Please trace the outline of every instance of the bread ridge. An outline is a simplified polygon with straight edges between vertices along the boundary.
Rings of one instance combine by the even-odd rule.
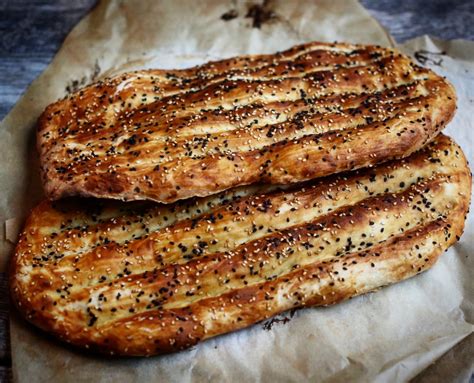
[[[422,150],[405,159],[393,161],[372,168],[332,176],[282,189],[258,186],[225,192],[220,195],[168,205],[109,202],[102,208],[85,206],[83,201],[42,202],[30,215],[16,249],[11,272],[11,299],[27,320],[64,341],[99,352],[117,355],[155,355],[185,349],[203,340],[248,326],[289,309],[333,304],[413,276],[430,268],[442,253],[461,236],[470,201],[471,174],[461,149],[448,137],[440,135]]]
[[[316,42],[301,45],[273,55],[244,56],[210,63],[184,70],[153,70],[125,73],[87,87],[48,107],[39,119],[37,137],[43,183],[47,197],[54,199],[74,195],[125,200],[150,200],[166,203],[197,196],[203,197],[235,187],[260,182],[275,184],[294,183],[345,171],[374,165],[391,159],[406,157],[432,140],[453,117],[456,105],[456,94],[451,84],[430,70],[418,66],[398,51],[382,47],[344,44],[325,44]]]

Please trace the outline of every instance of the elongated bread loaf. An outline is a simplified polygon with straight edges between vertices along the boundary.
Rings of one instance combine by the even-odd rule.
[[[260,182],[275,184],[292,183],[377,164],[390,159],[404,157],[419,149],[433,138],[451,119],[455,111],[456,97],[451,84],[431,71],[417,66],[407,57],[394,50],[374,46],[310,43],[274,55],[246,56],[211,63],[185,70],[151,70],[128,73],[102,81],[79,91],[49,106],[40,118],[37,134],[43,180],[47,196],[51,199],[75,195],[132,200],[148,199],[166,203],[195,196],[206,196],[234,187]]]
[[[225,192],[215,196],[167,205],[159,205],[147,202],[75,201],[43,202],[32,211],[17,246],[11,274],[12,297],[17,307],[30,322],[68,342],[105,353],[125,355],[150,355],[175,351],[189,347],[204,339],[246,327],[288,309],[316,305],[328,305],[410,277],[431,267],[441,253],[457,240],[462,232],[470,198],[471,176],[461,149],[446,136],[439,135],[432,143],[404,160],[393,161],[376,167],[333,176],[283,189],[256,186]]]

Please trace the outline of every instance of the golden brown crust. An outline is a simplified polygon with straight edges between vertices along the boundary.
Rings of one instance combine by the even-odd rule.
[[[37,326],[72,344],[107,353],[125,355],[150,355],[180,350],[208,338],[248,326],[288,309],[313,305],[328,305],[410,277],[431,267],[441,253],[458,239],[462,232],[470,198],[471,176],[461,149],[446,136],[439,135],[432,143],[405,159],[284,188],[254,186],[226,192],[211,197],[163,205],[146,202],[77,201],[42,202],[30,215],[16,249],[11,276],[12,299],[23,315]]]
[[[405,157],[429,142],[451,119],[455,111],[456,99],[454,90],[448,82],[427,69],[417,66],[407,57],[394,50],[374,46],[310,43],[274,55],[241,57],[210,63],[192,69],[169,71],[155,70],[126,73],[87,87],[48,107],[40,118],[38,126],[38,143],[43,181],[47,196],[52,199],[75,195],[132,200],[148,199],[166,203],[195,196],[207,196],[233,187],[259,182],[274,184],[294,183],[343,171],[374,165],[390,159]]]

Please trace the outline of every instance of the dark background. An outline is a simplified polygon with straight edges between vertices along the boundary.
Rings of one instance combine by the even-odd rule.
[[[95,4],[97,0],[0,0],[0,120],[4,117],[29,85],[47,66],[70,30]],[[360,0],[369,11],[391,34],[399,42],[425,34],[445,39],[455,39],[460,38],[474,40],[474,0],[433,0],[429,1],[417,0]],[[11,376],[11,363],[8,333],[8,284],[5,274],[0,273],[0,381],[8,381]]]

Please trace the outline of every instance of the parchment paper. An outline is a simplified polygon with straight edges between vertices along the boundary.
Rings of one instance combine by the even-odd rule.
[[[165,381],[332,381],[405,381],[418,375],[418,380],[462,381],[468,379],[472,370],[472,338],[474,313],[472,272],[473,268],[474,225],[472,214],[466,225],[467,229],[461,241],[446,253],[432,270],[410,280],[329,308],[314,308],[286,314],[248,329],[209,340],[187,351],[167,356],[144,359],[110,359],[87,355],[71,350],[43,335],[13,314],[11,324],[13,375],[18,382],[45,381],[96,382]],[[105,75],[131,69],[153,67],[184,68],[210,59],[246,53],[272,52],[311,40],[373,43],[388,46],[393,41],[356,1],[269,1],[262,10],[268,19],[258,28],[253,27],[255,19],[245,17],[254,2],[218,1],[174,1],[149,2],[133,0],[120,2],[102,2],[76,26],[49,67],[31,86],[0,126],[0,219],[5,228],[1,238],[1,259],[5,262],[11,254],[15,230],[28,211],[41,197],[33,132],[36,119],[46,105],[73,89]],[[474,146],[470,113],[474,97],[474,45],[466,42],[443,43],[425,38],[411,42],[404,47],[410,54],[425,48],[432,51],[447,50],[447,55],[430,55],[443,61],[435,70],[449,77],[459,91],[459,112],[447,131],[461,144],[470,159],[474,161]],[[226,21],[220,17],[225,14],[238,16]],[[426,368],[442,356],[441,360],[432,367]]]

